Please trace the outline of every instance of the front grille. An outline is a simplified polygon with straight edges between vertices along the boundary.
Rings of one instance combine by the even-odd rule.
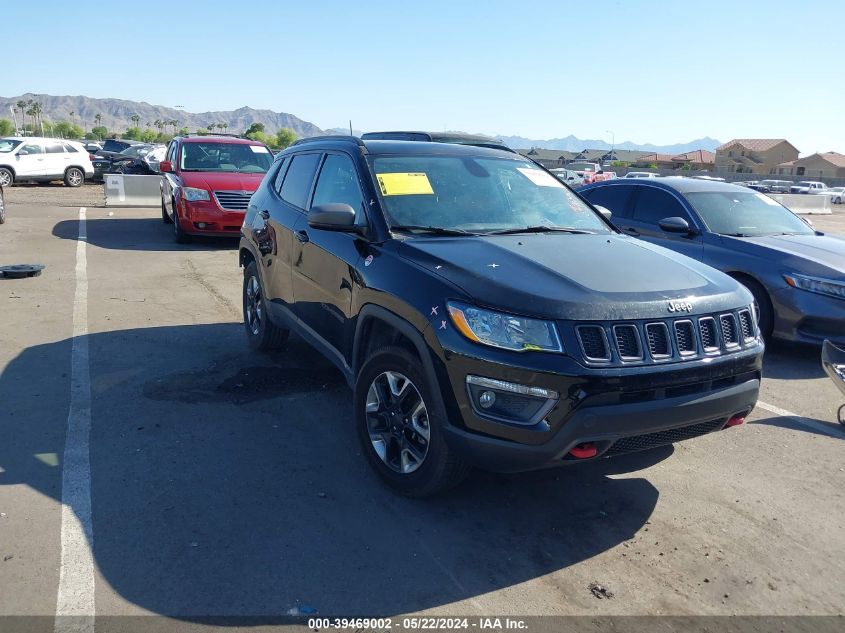
[[[638,332],[635,325],[626,324],[614,326],[613,330],[619,355],[622,360],[640,360],[643,356]]]
[[[754,327],[750,312],[747,310],[741,310],[739,313],[740,330],[741,329],[743,336],[745,340],[753,339],[755,335],[754,331]]]
[[[696,340],[692,322],[687,320],[675,322],[675,332],[678,349],[680,354],[684,355],[695,354],[697,350],[696,347]]]
[[[604,330],[601,326],[579,326],[577,329],[578,337],[585,356],[588,360],[606,361],[610,360],[610,355]]]
[[[650,323],[646,325],[646,333],[649,351],[653,358],[666,358],[671,356],[671,345],[669,340],[668,327],[663,323]]]
[[[220,207],[227,210],[245,211],[248,207],[252,192],[233,191],[215,191],[214,194],[216,200]]]
[[[726,346],[735,346],[739,344],[739,339],[736,321],[732,314],[725,314],[720,316],[720,323],[723,340]]]
[[[715,319],[711,317],[704,317],[699,320],[699,323],[702,346],[705,352],[713,352],[719,350],[719,342],[716,327]]]
[[[673,429],[646,434],[620,438],[602,456],[611,456],[650,449],[660,446],[671,444],[703,435],[719,429],[725,424],[724,418]]]

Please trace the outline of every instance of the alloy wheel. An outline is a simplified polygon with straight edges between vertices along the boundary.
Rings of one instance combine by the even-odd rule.
[[[71,185],[75,187],[82,184],[82,173],[78,170],[74,169],[69,171],[68,176],[68,180]]]
[[[8,171],[4,170],[0,170],[0,186],[4,187],[8,187],[12,184],[12,180],[11,175]]]
[[[246,323],[253,335],[257,335],[260,333],[261,321],[263,317],[263,300],[260,285],[256,277],[252,276],[247,283],[246,292],[245,313]]]
[[[374,450],[379,457],[391,470],[403,474],[408,474],[417,470],[423,463],[428,453],[430,438],[430,423],[427,409],[420,392],[410,379],[398,372],[389,371],[380,374],[370,384],[366,401],[366,417],[369,436]]]

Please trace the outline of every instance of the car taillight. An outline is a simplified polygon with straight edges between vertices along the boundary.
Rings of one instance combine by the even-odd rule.
[[[89,154],[89,158],[92,162],[93,161],[95,160],[95,156]]]

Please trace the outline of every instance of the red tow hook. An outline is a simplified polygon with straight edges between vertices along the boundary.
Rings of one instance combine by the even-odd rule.
[[[569,454],[578,459],[587,459],[596,456],[597,449],[594,443],[584,443],[576,446],[568,452]]]
[[[726,423],[726,427],[732,427],[741,425],[745,423],[745,413],[737,414],[731,417]]]

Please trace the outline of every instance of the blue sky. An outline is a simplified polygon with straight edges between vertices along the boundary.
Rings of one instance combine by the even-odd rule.
[[[19,58],[3,67],[0,95],[9,97],[28,92],[123,98],[201,111],[234,109],[245,105],[289,112],[324,128],[346,125],[351,118],[355,129],[448,129],[539,138],[575,136],[614,140],[665,144],[709,136],[725,141],[735,137],[786,137],[805,154],[830,150],[845,152],[845,3],[840,0],[709,2],[593,0],[544,2],[428,0],[419,2],[279,1],[198,2],[193,0],[59,3],[45,0],[34,13],[30,2],[2,2],[0,15],[8,41],[19,41]],[[83,55],[67,55],[70,41],[80,44]]]

